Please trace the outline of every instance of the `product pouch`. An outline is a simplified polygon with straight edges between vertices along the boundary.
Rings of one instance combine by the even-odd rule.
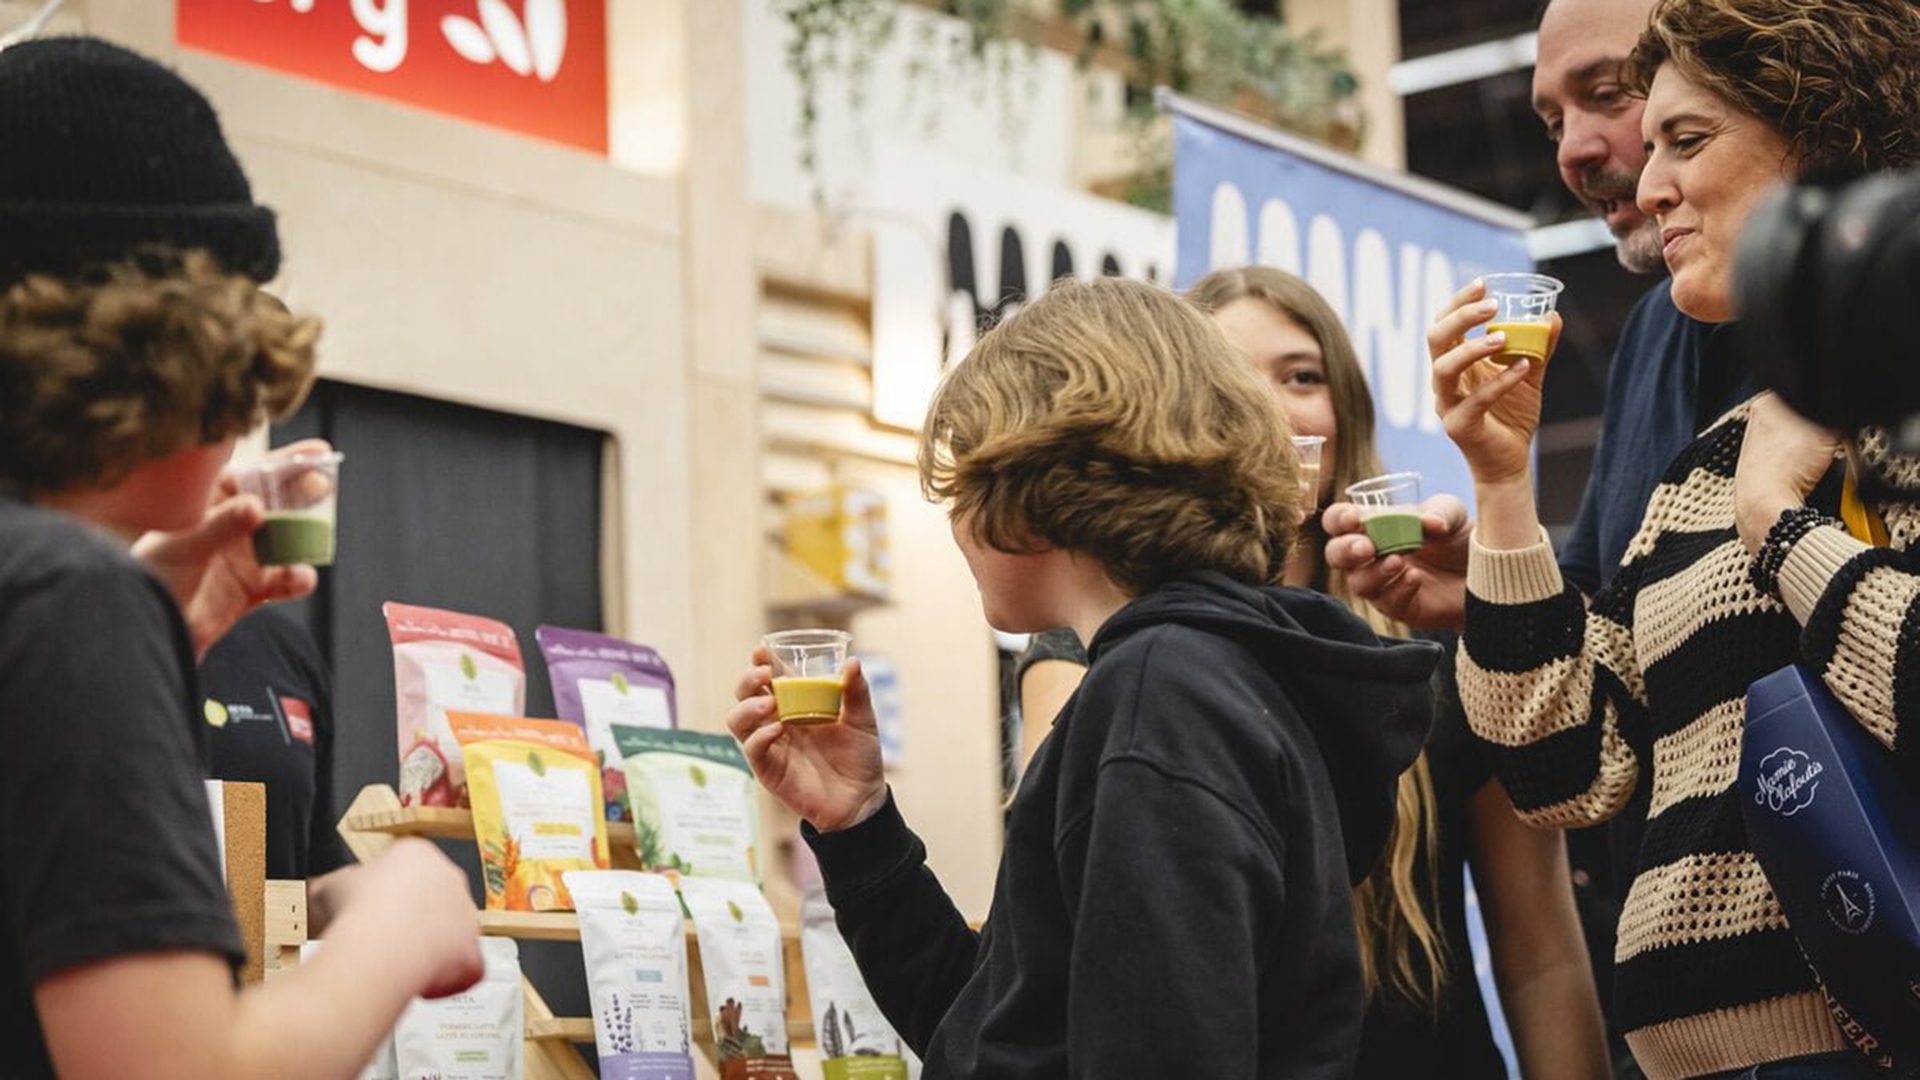
[[[382,1039],[374,1054],[373,1058],[357,1075],[356,1080],[399,1080],[392,1032],[388,1032]],[[301,963],[305,964],[322,946],[323,942],[315,940],[303,943],[300,948]]]
[[[624,762],[639,858],[646,869],[671,870],[686,876],[717,877],[752,882],[759,880],[760,866],[757,851],[757,785],[737,744],[728,736],[686,731],[665,731],[621,725],[613,729]]]
[[[823,1062],[825,1080],[908,1080],[907,1050],[874,1001],[848,947],[837,928],[833,909],[822,893],[808,894],[802,906],[802,953],[818,1044]]]
[[[749,883],[719,879],[682,878],[679,890],[695,925],[707,1002],[723,1080],[797,1080],[790,1055],[786,1017],[787,1000],[782,933],[776,917],[757,887]]]
[[[629,819],[625,773],[612,729],[616,725],[670,729],[677,727],[674,680],[666,663],[654,649],[598,633],[542,625],[534,633],[548,668],[558,718],[582,725],[600,763],[607,818],[616,821]]]
[[[451,710],[514,716],[524,713],[525,669],[514,632],[502,622],[466,614],[389,602],[383,606],[395,655],[399,795],[403,805],[449,807],[469,805],[462,753],[448,725],[447,713]]]
[[[570,870],[607,869],[610,857],[596,764],[579,727],[564,722],[450,712],[449,723],[467,758],[476,837],[481,855],[488,910],[549,911],[573,908],[561,874]]]
[[[661,875],[621,870],[568,872],[563,877],[576,905],[602,1080],[692,1080],[691,1001],[688,983],[688,962],[680,902],[670,882]]]
[[[521,1080],[524,1032],[523,991],[517,946],[513,939],[488,937],[480,939],[486,970],[480,982],[466,991],[436,1000],[415,999],[401,1016],[395,1028],[393,1046],[401,1080]]]

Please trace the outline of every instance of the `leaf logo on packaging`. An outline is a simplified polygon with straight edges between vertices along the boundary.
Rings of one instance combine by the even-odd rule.
[[[708,781],[707,773],[698,764],[689,766],[689,776],[696,787],[702,789],[706,788]]]
[[[544,761],[537,752],[530,752],[527,759],[528,768],[537,777],[545,777],[547,770]]]
[[[460,669],[464,677],[470,681],[477,679],[478,673],[478,668],[471,654],[462,652],[460,660]]]
[[[624,673],[616,671],[611,676],[610,682],[617,692],[624,696],[630,693],[630,683]]]
[[[620,894],[620,900],[622,908],[629,916],[637,915],[639,911],[639,903],[632,893],[623,890]]]
[[[1791,816],[1810,805],[1818,788],[1818,779],[1824,771],[1824,764],[1804,752],[1788,747],[1780,747],[1764,756],[1759,763],[1754,802],[1784,816]]]
[[[744,912],[735,901],[729,900],[727,903],[727,909],[730,915],[736,923],[744,923]]]

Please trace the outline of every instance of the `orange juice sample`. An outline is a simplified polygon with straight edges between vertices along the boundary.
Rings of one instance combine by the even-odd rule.
[[[775,677],[773,687],[781,722],[808,724],[833,722],[839,719],[843,684],[838,677]]]
[[[1502,332],[1506,334],[1505,348],[1493,358],[1496,362],[1504,365],[1513,363],[1518,358],[1525,357],[1537,363],[1545,363],[1550,336],[1551,325],[1544,322],[1516,322],[1493,322],[1487,326],[1487,333]]]

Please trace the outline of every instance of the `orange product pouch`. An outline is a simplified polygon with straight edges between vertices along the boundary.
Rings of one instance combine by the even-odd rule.
[[[562,875],[568,871],[610,868],[599,766],[581,728],[571,723],[449,711],[447,720],[464,753],[477,843],[480,849],[488,910],[546,911],[574,908]]]

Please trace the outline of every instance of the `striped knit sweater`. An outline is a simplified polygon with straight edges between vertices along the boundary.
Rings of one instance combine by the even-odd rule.
[[[1747,841],[1735,786],[1747,688],[1758,678],[1793,662],[1809,663],[1866,728],[1897,753],[1910,775],[1920,776],[1920,562],[1903,554],[1920,536],[1920,506],[1883,506],[1895,550],[1875,550],[1835,527],[1818,528],[1794,547],[1780,576],[1785,605],[1757,592],[1748,580],[1749,557],[1735,530],[1733,478],[1747,424],[1744,404],[1700,436],[1669,468],[1613,583],[1587,607],[1578,591],[1563,585],[1548,544],[1507,552],[1474,547],[1469,562],[1467,623],[1458,668],[1462,699],[1474,732],[1491,745],[1495,768],[1524,817],[1536,825],[1566,827],[1602,822],[1620,810],[1649,766],[1652,786],[1649,820],[1616,939],[1616,1013],[1638,1062],[1652,1080],[1678,1079],[1845,1047]],[[1836,514],[1838,483],[1828,482],[1811,502]],[[1864,449],[1884,459],[1884,439],[1874,438]]]

